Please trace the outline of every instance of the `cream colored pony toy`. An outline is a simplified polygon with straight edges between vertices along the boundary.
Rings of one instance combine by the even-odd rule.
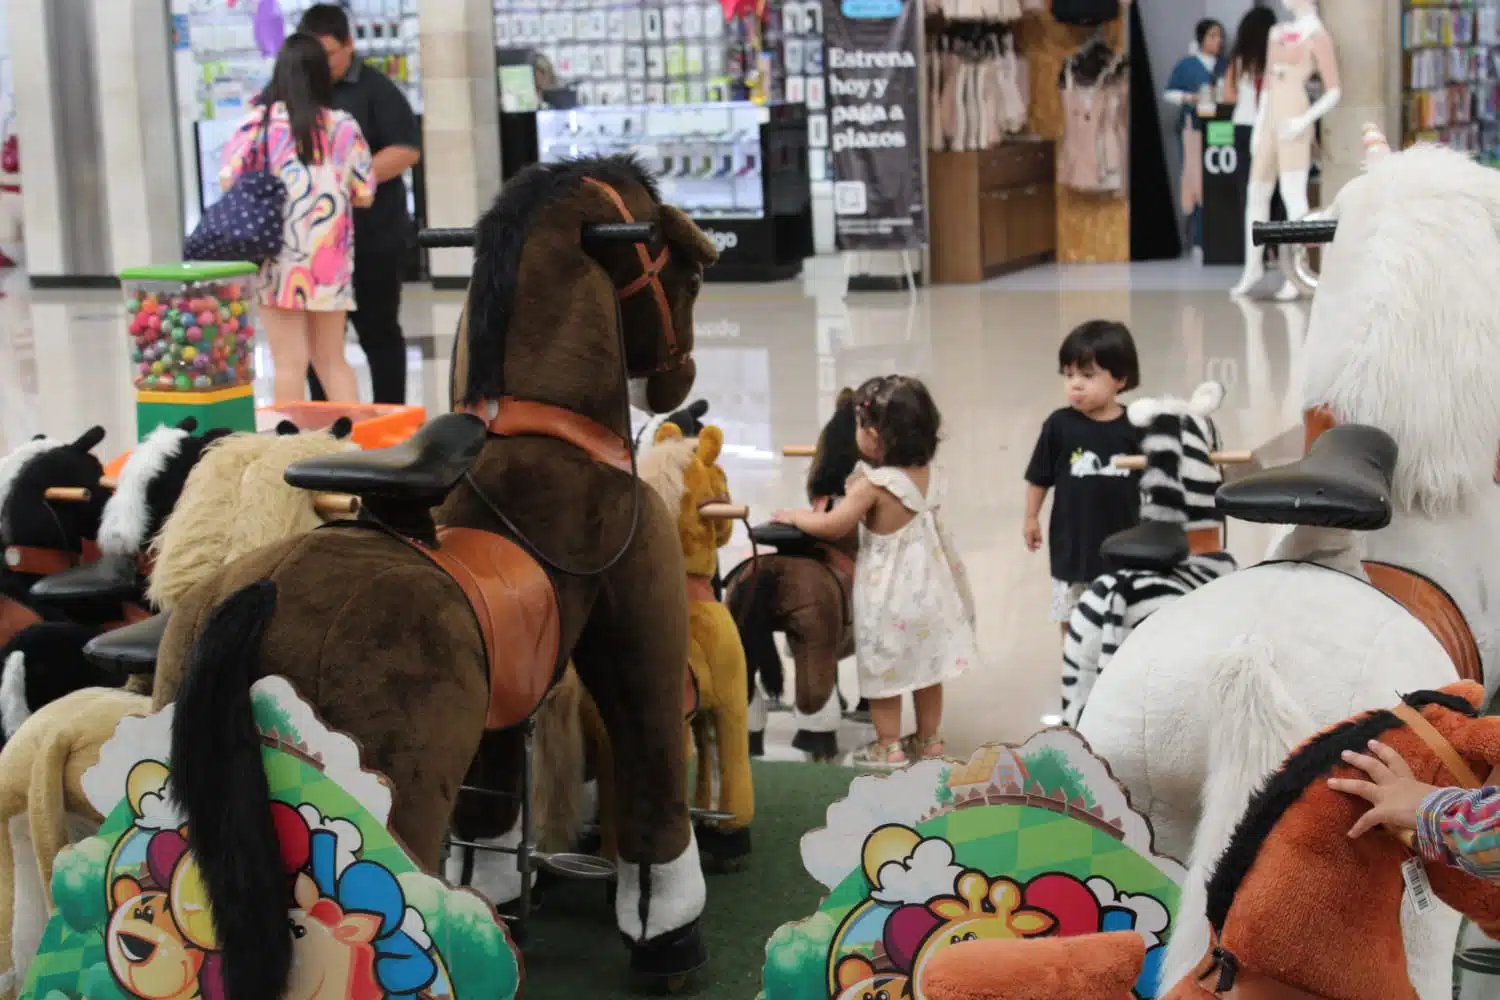
[[[79,781],[125,714],[148,714],[150,677],[132,678],[129,690],[88,688],[72,692],[30,715],[0,753],[0,872],[7,873],[0,881],[0,957],[10,963],[10,972],[0,974],[0,998],[21,984],[51,909],[50,881],[53,861],[62,847],[97,827],[101,820],[83,795]],[[286,485],[281,472],[295,460],[352,449],[346,421],[328,433],[235,434],[213,443],[188,477],[176,507],[150,545],[154,560],[148,596],[155,606],[169,612],[179,596],[222,565],[224,559],[313,528],[337,513],[337,505]]]
[[[1500,681],[1500,491],[1492,481],[1500,432],[1500,174],[1448,150],[1421,146],[1394,154],[1372,130],[1365,173],[1342,189],[1328,215],[1337,221],[1336,239],[1326,248],[1308,334],[1304,399],[1324,424],[1344,425],[1326,433],[1297,467],[1254,474],[1289,500],[1282,515],[1251,518],[1300,524],[1282,536],[1266,562],[1212,582],[1156,613],[1131,634],[1095,687],[1078,727],[1152,820],[1159,850],[1188,859],[1190,868],[1162,979],[1167,988],[1190,971],[1210,944],[1204,909],[1205,878],[1227,845],[1253,791],[1297,743],[1343,718],[1387,705],[1398,692],[1440,688],[1482,668],[1488,695]],[[1447,1000],[1458,916],[1440,904],[1422,915],[1405,905],[1402,913],[1411,979],[1423,1000]],[[1362,535],[1319,519],[1317,510],[1360,495],[1384,509],[1360,527],[1383,529]],[[1221,507],[1247,480],[1220,490]],[[1444,597],[1462,613],[1441,616]]]
[[[52,907],[51,884],[54,859],[63,848],[97,829],[102,820],[82,791],[82,775],[98,761],[101,748],[125,716],[150,714],[150,698],[116,689],[86,687],[47,704],[32,714],[0,752],[0,960],[8,965],[0,977],[0,997],[11,998],[24,979]]]

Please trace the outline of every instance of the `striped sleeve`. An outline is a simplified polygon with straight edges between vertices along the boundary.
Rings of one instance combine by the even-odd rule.
[[[1417,846],[1422,855],[1430,860],[1451,864],[1477,877],[1500,881],[1500,787],[1486,787],[1470,791],[1453,788],[1440,789],[1429,794],[1417,809]]]

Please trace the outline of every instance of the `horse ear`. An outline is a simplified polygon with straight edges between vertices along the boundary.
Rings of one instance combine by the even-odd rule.
[[[97,425],[85,431],[73,444],[74,449],[84,452],[89,452],[105,438],[105,431],[103,427]]]
[[[697,451],[700,459],[706,465],[714,465],[722,449],[723,437],[722,431],[718,426],[709,425],[702,428],[698,438]]]
[[[686,408],[688,413],[696,419],[700,419],[709,411],[709,402],[704,399],[700,399],[693,402]]]
[[[176,425],[177,429],[190,433],[194,432],[198,426],[198,422],[196,418],[192,416],[188,416],[183,419]]]

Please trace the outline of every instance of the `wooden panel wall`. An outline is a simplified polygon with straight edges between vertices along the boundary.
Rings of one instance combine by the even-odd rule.
[[[1061,186],[1057,187],[1058,261],[1081,263],[1130,261],[1130,213],[1129,198],[1109,198],[1075,193]],[[1060,24],[1053,19],[1049,9],[1028,14],[1021,26],[1020,42],[1029,62],[1031,86],[1030,129],[1037,134],[1061,144],[1063,136],[1063,117],[1057,80],[1064,63],[1092,34],[1093,30]],[[1127,50],[1129,5],[1122,5],[1122,16],[1104,29],[1111,46],[1117,51]]]

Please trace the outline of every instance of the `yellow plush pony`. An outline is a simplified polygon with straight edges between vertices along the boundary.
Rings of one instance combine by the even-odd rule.
[[[696,440],[684,440],[677,425],[668,422],[657,429],[656,446],[644,459],[641,477],[654,486],[669,506],[679,509],[678,527],[687,573],[690,631],[689,666],[699,690],[699,711],[690,724],[698,752],[697,785],[692,805],[703,810],[713,807],[714,761],[717,755],[718,810],[733,815],[715,826],[701,825],[697,831],[699,849],[709,870],[725,871],[742,868],[748,859],[754,804],[749,752],[747,668],[738,630],[729,610],[714,597],[712,582],[717,566],[717,550],[729,541],[733,522],[700,516],[703,504],[730,502],[726,476],[717,463],[723,438],[720,428],[706,425]]]

